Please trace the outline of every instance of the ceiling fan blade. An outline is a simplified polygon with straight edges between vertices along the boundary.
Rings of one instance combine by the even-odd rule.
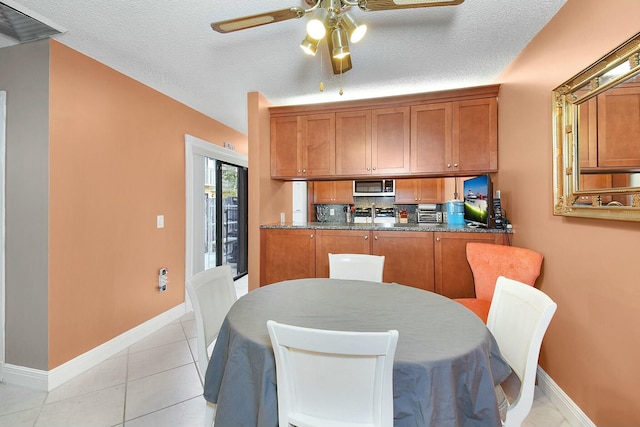
[[[418,8],[438,6],[447,6],[458,5],[464,2],[464,0],[361,0],[358,5],[362,9],[368,11],[373,11],[392,10],[399,9]]]
[[[299,7],[294,7],[290,8],[284,9],[237,18],[213,22],[211,24],[212,29],[220,33],[227,33],[286,20],[304,16],[305,10]]]

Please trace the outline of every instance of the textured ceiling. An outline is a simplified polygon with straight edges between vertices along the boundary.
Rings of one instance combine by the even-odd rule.
[[[302,0],[10,0],[66,29],[67,33],[54,37],[59,41],[243,133],[247,132],[247,92],[260,91],[273,105],[284,105],[329,102],[492,84],[501,72],[564,4],[566,0],[466,0],[462,5],[390,11],[365,12],[353,7],[353,14],[370,28],[363,40],[351,46],[353,69],[341,76],[333,76],[325,45],[314,58],[305,55],[298,46],[304,37],[308,16],[227,34],[216,33],[210,27],[210,22],[295,6],[306,6]],[[10,44],[6,39],[0,38],[0,47]],[[325,88],[323,92],[318,89],[322,80]]]

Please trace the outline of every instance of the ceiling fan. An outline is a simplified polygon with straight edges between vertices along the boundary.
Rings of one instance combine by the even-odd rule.
[[[460,5],[465,0],[304,0],[310,8],[292,7],[248,16],[213,22],[211,24],[212,29],[220,33],[227,33],[301,17],[311,13],[312,18],[307,24],[307,35],[300,45],[304,52],[311,55],[315,55],[320,41],[326,37],[334,74],[341,74],[350,70],[352,66],[348,42],[355,43],[363,38],[366,31],[366,25],[360,23],[350,12],[350,7],[357,7],[363,11],[378,11],[439,6]]]

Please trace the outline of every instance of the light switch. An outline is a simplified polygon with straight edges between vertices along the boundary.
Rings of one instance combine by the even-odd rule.
[[[157,218],[157,228],[164,228],[164,215],[158,215]]]

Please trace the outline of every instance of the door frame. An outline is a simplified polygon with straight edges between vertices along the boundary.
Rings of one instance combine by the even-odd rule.
[[[6,299],[5,288],[5,199],[6,151],[6,91],[0,91],[0,381],[3,381],[3,372],[5,360],[5,303]]]
[[[196,158],[200,156],[212,158],[232,164],[248,168],[248,157],[234,151],[190,135],[185,133],[185,158],[186,210],[185,220],[186,225],[185,242],[185,281],[198,272],[202,270],[204,262],[199,267],[194,258],[197,246],[203,247],[203,242],[195,238],[197,235],[204,236],[204,229],[200,230],[200,225],[195,223],[194,218],[194,214],[197,204],[202,202],[202,197],[198,198],[195,193],[196,188],[204,188],[204,176],[196,176],[195,171]]]

